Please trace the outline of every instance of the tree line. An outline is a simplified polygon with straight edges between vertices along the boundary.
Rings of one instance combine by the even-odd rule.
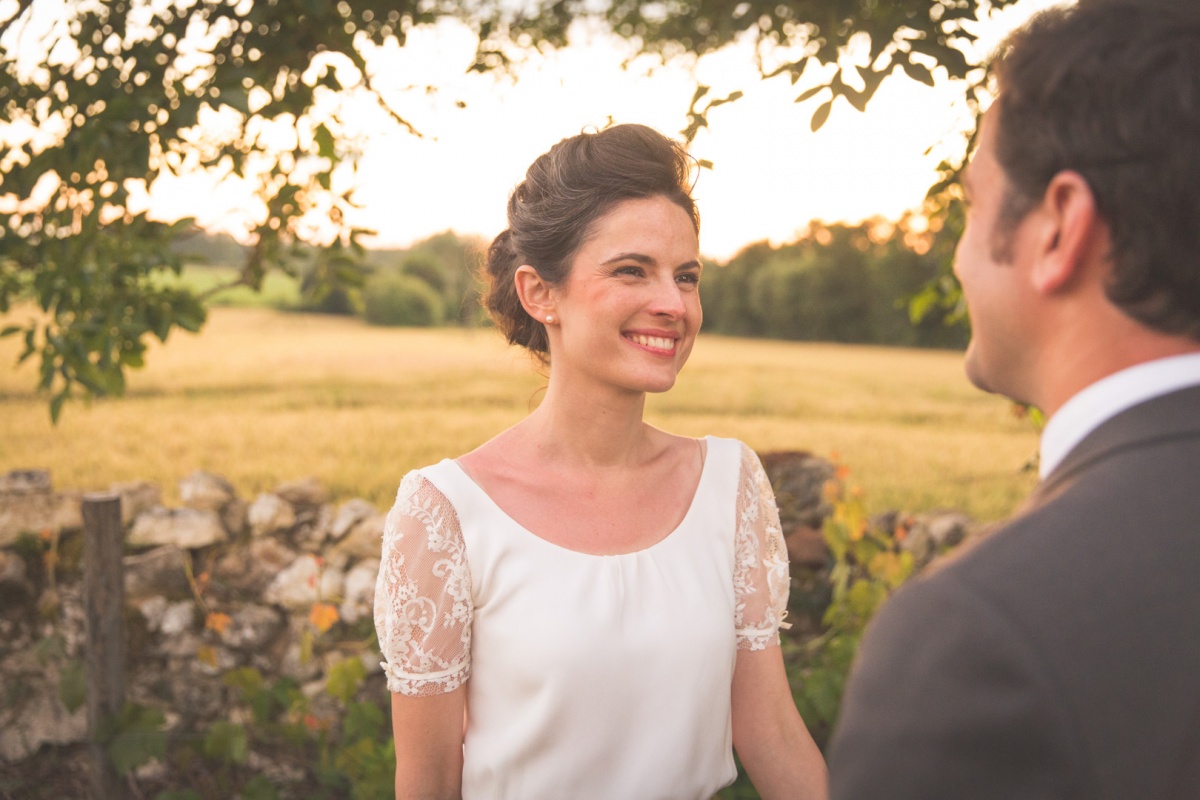
[[[952,248],[942,230],[914,233],[909,217],[895,224],[877,218],[853,225],[812,223],[796,241],[777,247],[762,242],[745,247],[723,266],[705,268],[701,288],[706,330],[724,334],[790,340],[950,348],[965,347],[970,335],[965,318],[955,306],[928,299],[928,289],[945,273]]]
[[[764,242],[747,246],[723,264],[707,261],[701,285],[706,331],[729,335],[789,340],[952,348],[965,346],[969,333],[954,309],[936,306],[919,315],[913,300],[944,271],[948,250],[940,232],[914,233],[911,218],[894,223],[875,218],[855,225],[813,223],[793,242],[776,247]],[[312,290],[321,284],[312,277],[319,268],[318,252],[302,253],[294,270],[301,287],[301,310],[360,316],[373,325],[474,327],[489,324],[480,301],[483,286],[479,278],[485,241],[445,231],[405,249],[366,250],[363,269],[356,278],[318,293]],[[227,237],[204,234],[192,239],[183,255],[215,263],[237,263],[241,247]]]

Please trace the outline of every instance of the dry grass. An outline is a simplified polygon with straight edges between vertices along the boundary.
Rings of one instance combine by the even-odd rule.
[[[226,475],[247,496],[287,480],[315,475],[339,498],[362,496],[382,507],[388,505],[405,470],[471,449],[527,413],[542,381],[521,352],[506,347],[494,331],[379,329],[352,320],[251,309],[215,309],[201,336],[174,335],[168,346],[151,352],[147,369],[131,375],[129,394],[121,399],[67,405],[58,428],[50,425],[45,399],[34,394],[32,368],[11,369],[18,342],[0,339],[0,470],[50,467],[57,486],[94,489],[141,478],[161,483],[169,503],[177,499],[176,481],[197,468]],[[1034,481],[1019,468],[1036,450],[1036,435],[1028,423],[1014,418],[1006,401],[977,393],[962,376],[959,353],[756,341],[703,336],[675,390],[649,401],[649,420],[675,432],[740,437],[758,450],[803,449],[827,456],[836,453],[865,490],[872,509],[955,507],[983,520],[1006,516]]]

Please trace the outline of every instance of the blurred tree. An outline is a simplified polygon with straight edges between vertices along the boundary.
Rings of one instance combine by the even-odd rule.
[[[929,347],[964,347],[968,332],[962,327],[945,324],[954,307],[933,306],[925,318],[914,324],[909,315],[909,299],[941,274],[953,252],[952,232],[948,227],[913,234],[911,217],[894,224],[878,218],[855,225],[811,223],[799,240],[776,248],[761,242],[746,247],[723,266],[707,266],[702,281],[706,330],[735,335],[760,336],[792,340],[846,342]]]
[[[809,64],[829,66],[818,85],[797,96],[798,101],[825,93],[811,123],[818,128],[839,96],[861,110],[886,76],[896,69],[928,85],[937,66],[953,79],[965,79],[972,70],[960,47],[974,37],[964,24],[1016,0],[770,0],[630,0],[599,5],[578,0],[534,0],[528,3],[395,0],[9,0],[0,5],[0,99],[0,208],[8,217],[0,233],[0,314],[22,300],[35,300],[42,312],[0,332],[24,337],[22,360],[40,355],[39,388],[49,393],[52,418],[77,388],[97,396],[123,392],[126,368],[141,366],[149,336],[165,340],[174,327],[195,331],[205,322],[204,298],[156,278],[182,266],[174,244],[193,222],[157,223],[146,214],[146,193],[160,176],[201,170],[245,180],[255,188],[261,207],[237,284],[259,288],[268,269],[298,270],[295,248],[305,241],[321,246],[317,285],[354,286],[363,282],[361,231],[348,222],[360,149],[341,112],[341,99],[365,93],[399,126],[418,133],[374,86],[366,49],[405,37],[409,29],[450,15],[474,27],[480,39],[475,70],[504,70],[521,47],[564,46],[572,22],[590,17],[662,58],[709,52],[736,39],[756,40],[764,77],[787,74],[794,84]],[[701,85],[693,97],[686,137],[705,127],[707,111],[740,95],[715,98]],[[867,44],[866,66],[837,60],[854,38]]]
[[[407,257],[400,266],[401,274],[410,275],[420,279],[440,295],[445,295],[448,282],[446,271],[441,262],[425,254],[412,254]]]
[[[436,264],[440,271],[440,287],[432,281],[427,281],[442,293],[445,303],[447,321],[466,326],[477,326],[487,317],[481,306],[480,301],[483,287],[478,272],[482,264],[487,244],[476,237],[462,237],[451,231],[445,231],[414,244],[407,256],[401,271],[411,272],[412,268],[407,265],[408,260]]]
[[[756,273],[768,264],[776,252],[768,243],[761,242],[749,245],[741,250],[725,267],[706,263],[701,280],[701,294],[704,310],[704,329],[732,335],[751,336],[764,336],[765,323],[750,291]]]
[[[423,280],[415,275],[389,272],[374,275],[367,281],[364,290],[364,318],[369,324],[385,326],[428,327],[440,325],[444,319],[444,302],[441,294]]]

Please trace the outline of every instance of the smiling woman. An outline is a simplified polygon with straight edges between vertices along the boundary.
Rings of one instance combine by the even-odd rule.
[[[663,196],[622,200],[594,224],[594,229],[575,255],[569,278],[557,286],[549,284],[532,265],[521,265],[515,272],[515,285],[523,306],[538,318],[553,317],[556,321],[546,325],[551,353],[558,353],[552,364],[555,391],[588,394],[598,402],[608,391],[661,392],[671,388],[688,358],[702,319],[698,287],[701,270],[695,225],[684,209]]]
[[[732,745],[763,797],[821,797],[825,794],[825,765],[793,703],[778,644],[789,584],[787,559],[771,488],[754,452],[736,440],[674,436],[644,423],[645,395],[669,390],[686,362],[701,322],[698,217],[689,192],[691,164],[682,147],[644,126],[625,125],[565,139],[536,161],[509,200],[509,227],[489,248],[487,306],[507,338],[537,354],[548,368],[546,396],[534,413],[474,451],[405,475],[386,525],[376,600],[376,622],[393,702],[398,797],[521,798],[709,798],[736,778]]]

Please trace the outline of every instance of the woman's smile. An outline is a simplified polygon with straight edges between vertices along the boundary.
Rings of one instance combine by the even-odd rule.
[[[673,356],[676,350],[677,335],[647,334],[636,332],[623,333],[624,338],[634,344],[656,355]]]

